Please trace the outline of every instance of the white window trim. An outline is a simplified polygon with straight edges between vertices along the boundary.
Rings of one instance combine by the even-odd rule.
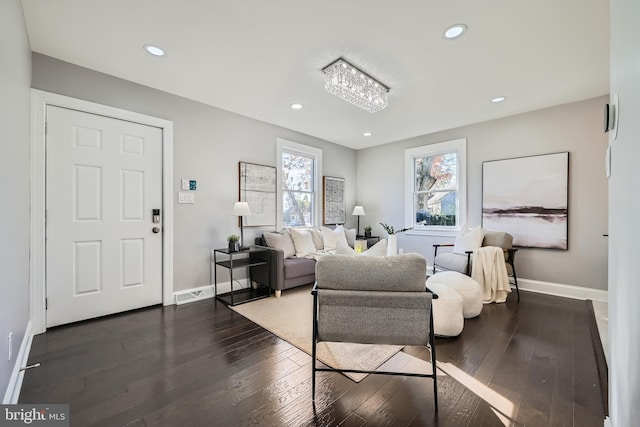
[[[467,219],[466,171],[467,167],[466,150],[466,137],[454,140],[448,141],[407,149],[405,151],[405,227],[414,227],[414,202],[413,198],[414,192],[414,159],[417,157],[428,157],[450,152],[454,151],[457,152],[458,165],[457,169],[458,189],[458,220],[457,227],[427,226],[416,227],[406,233],[408,234],[438,236],[453,236],[457,234],[466,223]]]
[[[305,145],[279,138],[276,138],[277,152],[277,202],[276,206],[277,212],[277,224],[278,230],[283,229],[283,220],[282,209],[283,211],[282,178],[281,174],[282,168],[282,155],[283,151],[296,152],[314,158],[314,199],[313,226],[318,227],[320,226],[322,211],[321,186],[322,178],[322,150],[317,148]]]

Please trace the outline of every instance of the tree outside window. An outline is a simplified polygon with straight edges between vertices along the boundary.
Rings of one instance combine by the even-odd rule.
[[[466,138],[412,148],[405,150],[405,171],[406,175],[405,186],[405,225],[413,228],[409,234],[422,234],[449,235],[456,232],[466,221]]]
[[[457,215],[457,153],[453,152],[429,157],[418,157],[414,159],[415,185],[414,197],[415,215],[415,225],[430,226],[455,226]]]
[[[282,182],[283,226],[287,227],[304,226],[308,226],[313,225],[314,220],[313,216],[315,196],[314,167],[314,159],[311,157],[287,151],[282,151],[282,166],[281,170]]]

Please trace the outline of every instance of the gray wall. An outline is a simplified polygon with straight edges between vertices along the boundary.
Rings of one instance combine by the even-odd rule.
[[[0,57],[2,61],[0,68],[0,290],[0,389],[3,397],[29,320],[29,247],[30,159],[30,90],[31,57],[21,4],[19,0],[7,0],[0,2]],[[7,360],[7,335],[13,331],[13,348],[11,360]]]
[[[238,198],[238,161],[276,166],[276,137],[323,149],[323,174],[345,178],[347,190],[347,210],[354,208],[356,192],[356,151],[289,130],[212,107],[183,98],[34,53],[33,58],[32,87],[39,89],[170,120],[174,122],[174,291],[183,290],[210,284],[209,261],[209,249],[227,246],[226,237],[231,234],[239,234],[236,217],[231,216],[232,205]],[[196,204],[176,204],[181,178],[197,180]],[[260,229],[248,228],[245,232],[245,242],[251,242]],[[347,226],[355,226],[357,218],[347,215]]]
[[[618,137],[614,141],[610,135],[609,143],[612,151],[611,178],[609,182],[610,200],[609,299],[609,312],[608,332],[610,353],[609,368],[609,395],[611,424],[616,427],[637,425],[640,418],[640,367],[637,360],[640,350],[638,327],[640,323],[638,272],[637,265],[640,259],[640,231],[637,217],[640,210],[638,160],[640,156],[640,48],[640,28],[637,23],[637,18],[640,14],[640,3],[636,0],[612,0],[611,8],[611,95],[618,94],[620,100]]]
[[[360,223],[373,226],[376,233],[384,233],[378,223],[385,222],[397,226],[404,225],[404,149],[460,138],[467,138],[467,191],[468,225],[473,226],[481,224],[482,192],[482,162],[492,160],[566,151],[570,152],[569,223],[569,251],[557,251],[534,249],[519,249],[516,260],[518,276],[522,278],[599,289],[607,289],[607,239],[601,236],[607,233],[607,209],[608,195],[604,164],[607,138],[602,129],[602,112],[607,96],[550,108],[419,137],[358,151],[358,202],[363,204],[367,214]],[[418,252],[427,257],[429,264],[433,263],[433,243],[452,243],[454,238],[408,235],[400,234],[398,246],[406,252]]]

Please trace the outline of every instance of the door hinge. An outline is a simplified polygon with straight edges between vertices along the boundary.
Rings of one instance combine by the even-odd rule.
[[[48,298],[45,298],[45,310],[49,309],[48,308]]]

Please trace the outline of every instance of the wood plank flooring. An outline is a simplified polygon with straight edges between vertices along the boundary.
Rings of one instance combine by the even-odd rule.
[[[437,339],[437,360],[446,375],[439,376],[439,414],[434,414],[432,384],[429,379],[370,375],[358,384],[337,373],[318,373],[316,406],[310,400],[311,357],[212,299],[181,306],[155,307],[56,328],[35,337],[28,363],[40,362],[42,367],[26,371],[20,403],[70,403],[72,426],[365,426],[550,426],[602,427],[604,417],[596,365],[584,302],[524,292],[519,305],[513,294],[506,304],[486,305],[478,318],[466,320],[463,333],[457,338]],[[405,348],[405,352],[427,361],[428,351],[418,348]]]

